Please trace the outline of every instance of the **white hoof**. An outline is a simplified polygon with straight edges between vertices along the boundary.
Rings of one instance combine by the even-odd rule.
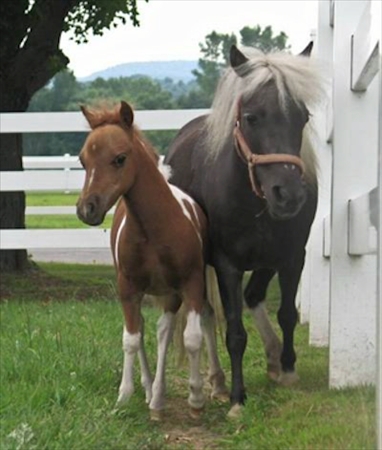
[[[119,408],[127,404],[132,394],[132,392],[121,391],[119,394],[116,404],[116,408]]]
[[[163,420],[163,410],[150,409],[150,419],[151,421],[160,422]]]
[[[241,417],[242,415],[243,405],[238,404],[234,404],[236,405],[233,405],[227,415],[230,419],[237,419]]]

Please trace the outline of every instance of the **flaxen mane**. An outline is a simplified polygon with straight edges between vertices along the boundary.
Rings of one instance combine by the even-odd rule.
[[[232,135],[238,99],[246,100],[259,90],[270,80],[274,80],[279,96],[280,106],[287,111],[287,104],[286,99],[291,97],[297,105],[304,104],[311,112],[324,96],[325,92],[323,81],[318,65],[310,58],[302,56],[296,56],[282,52],[266,54],[254,48],[245,47],[241,49],[249,61],[237,68],[237,72],[243,76],[238,76],[231,67],[227,68],[220,81],[213,101],[211,113],[206,121],[206,141],[207,147],[213,156],[219,153],[227,141]],[[301,154],[307,169],[307,178],[314,182],[316,170],[316,160],[312,146],[308,141],[307,133],[305,132],[304,141],[307,145],[303,145]]]

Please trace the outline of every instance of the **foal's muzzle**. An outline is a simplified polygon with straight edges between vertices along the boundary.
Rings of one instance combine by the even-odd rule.
[[[77,203],[77,215],[80,220],[89,225],[94,226],[100,225],[103,221],[105,216],[105,210],[101,206],[101,200],[99,196],[94,194],[84,199],[81,198]]]

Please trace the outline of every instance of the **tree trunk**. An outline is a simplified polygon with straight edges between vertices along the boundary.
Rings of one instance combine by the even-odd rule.
[[[78,0],[35,0],[34,6],[38,20],[32,20],[29,24],[24,4],[9,0],[1,4],[1,12],[9,19],[0,22],[0,28],[5,43],[0,48],[2,63],[0,69],[0,112],[25,112],[34,93],[44,86],[55,74],[67,66],[68,60],[59,48],[59,41],[64,25],[65,17]],[[25,193],[21,191],[15,192],[0,192],[0,229],[16,229],[25,228]],[[22,163],[22,134],[12,134],[0,133],[0,171],[16,171],[23,170]],[[30,266],[26,250],[0,250],[0,270],[13,271],[24,270]],[[9,26],[12,22],[17,32],[13,33]],[[24,36],[26,40],[22,43]]]
[[[25,193],[21,191],[9,192],[4,192],[0,191],[0,229],[16,229],[25,228]],[[15,171],[22,170],[22,138],[21,134],[12,134],[0,133],[0,171]],[[19,271],[27,269],[29,266],[26,250],[0,250],[0,271]]]

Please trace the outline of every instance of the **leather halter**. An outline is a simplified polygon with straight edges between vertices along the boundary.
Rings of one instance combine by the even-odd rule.
[[[260,198],[266,198],[258,180],[257,179],[255,170],[257,165],[267,165],[277,163],[291,164],[298,167],[300,169],[302,176],[304,173],[304,164],[301,158],[294,155],[277,153],[269,154],[257,154],[252,152],[241,130],[240,119],[240,106],[241,102],[239,98],[237,106],[236,121],[233,133],[235,141],[235,146],[240,157],[248,167],[250,181],[253,192]]]

